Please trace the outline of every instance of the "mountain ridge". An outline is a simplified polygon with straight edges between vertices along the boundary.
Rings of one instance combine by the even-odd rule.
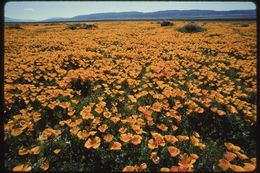
[[[136,11],[120,12],[114,12],[96,13],[84,15],[79,15],[72,17],[67,18],[63,17],[59,17],[51,18],[43,20],[38,20],[22,19],[16,19],[5,17],[5,22],[55,22],[78,21],[87,21],[110,20],[129,20],[134,19],[132,20],[152,19],[156,19],[160,20],[165,19],[210,19],[233,18],[249,18],[256,19],[256,10],[235,10],[223,11],[205,10],[194,9],[190,10],[167,10],[151,12],[140,12]]]

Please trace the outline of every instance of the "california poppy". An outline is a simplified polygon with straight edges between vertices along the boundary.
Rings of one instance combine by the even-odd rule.
[[[25,172],[30,171],[31,171],[32,167],[27,164],[23,164],[19,165],[13,168],[12,171],[23,171],[21,172],[25,171],[23,172],[27,171]]]
[[[180,152],[180,150],[178,148],[171,146],[167,148],[169,149],[168,150],[171,156],[173,157],[177,156]]]
[[[120,144],[122,143],[117,142],[113,142],[110,146],[110,150],[120,150],[122,145]]]
[[[84,146],[87,148],[91,148],[91,147],[95,149],[97,149],[100,145],[100,141],[101,141],[99,137],[95,136],[94,138],[89,138],[86,142]]]

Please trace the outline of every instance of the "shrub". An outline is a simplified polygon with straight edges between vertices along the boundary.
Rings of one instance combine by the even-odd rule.
[[[242,24],[239,26],[244,27],[248,27],[250,25],[246,24]]]
[[[173,23],[169,21],[163,21],[162,23],[161,21],[161,26],[173,26]]]
[[[10,29],[24,29],[19,25],[21,24],[16,23],[15,24],[11,24],[7,27]]]
[[[190,33],[194,33],[199,32],[207,30],[206,29],[199,26],[195,24],[191,23],[192,24],[188,24],[181,28],[176,29],[181,32]]]
[[[97,28],[97,25],[89,23],[86,23],[84,24],[79,28],[84,29]]]

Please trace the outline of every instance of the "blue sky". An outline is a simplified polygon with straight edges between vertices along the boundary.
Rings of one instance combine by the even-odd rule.
[[[176,1],[178,2],[170,1],[125,1],[127,2],[119,1],[115,2],[111,1],[92,1],[64,2],[66,1],[58,2],[45,1],[17,2],[13,1],[5,4],[4,13],[5,17],[20,19],[25,19],[42,20],[50,18],[59,17],[71,17],[79,15],[108,12],[118,12],[131,11],[148,12],[168,10],[184,10],[195,9],[224,11],[228,10],[249,9],[256,9],[255,3],[249,2],[244,2],[240,1],[236,2],[232,1],[232,2],[223,1],[217,2],[187,2],[189,1],[184,2]]]

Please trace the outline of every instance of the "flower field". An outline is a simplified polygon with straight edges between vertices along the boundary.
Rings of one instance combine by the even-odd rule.
[[[114,21],[112,22],[92,22],[99,27],[88,29],[64,29],[67,23],[40,24],[21,24],[22,29],[11,29],[6,27],[4,33],[4,99],[4,165],[6,169],[15,171],[146,171],[253,171],[256,166],[256,129],[257,111],[256,102],[257,98],[256,45],[256,22],[248,22],[248,26],[243,27],[241,22],[195,22],[207,30],[195,33],[180,32],[176,30],[190,22],[174,21],[174,25],[163,27],[155,21]]]

